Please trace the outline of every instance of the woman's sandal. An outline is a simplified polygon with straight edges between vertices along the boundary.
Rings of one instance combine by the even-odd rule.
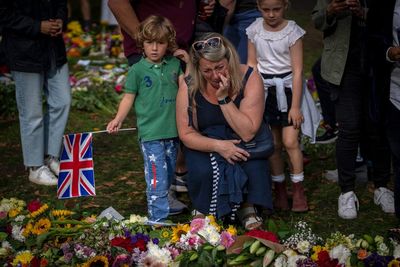
[[[247,231],[249,231],[260,228],[261,227],[263,223],[262,218],[258,216],[254,207],[255,206],[248,206],[241,208],[238,212],[238,216],[244,227]]]
[[[192,220],[195,219],[205,219],[206,217],[207,216],[197,210],[194,209],[192,212]]]

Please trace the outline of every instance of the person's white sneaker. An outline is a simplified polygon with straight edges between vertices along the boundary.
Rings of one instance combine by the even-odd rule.
[[[36,168],[29,168],[29,180],[32,182],[37,184],[50,186],[57,185],[58,181],[57,177],[54,175],[46,165]]]
[[[58,159],[54,157],[50,156],[45,159],[45,163],[52,172],[57,176],[59,176],[60,163]]]
[[[384,187],[380,187],[374,190],[374,202],[375,204],[380,206],[385,213],[395,213],[394,202],[394,193],[390,190]]]
[[[357,211],[359,207],[359,203],[357,198],[353,191],[351,191],[344,194],[343,193],[339,196],[338,203],[338,216],[344,219],[355,219],[357,216]]]

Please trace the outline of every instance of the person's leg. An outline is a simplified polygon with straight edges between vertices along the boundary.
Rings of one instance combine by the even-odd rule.
[[[393,165],[395,184],[394,192],[395,204],[395,211],[396,217],[400,219],[400,110],[395,107],[391,102],[388,111],[387,125],[386,127],[388,140],[393,157]]]
[[[300,148],[300,144],[298,138],[300,129],[296,129],[292,126],[287,126],[282,129],[282,136],[283,144],[287,152],[289,158],[291,169],[291,173],[290,175],[292,184],[293,198],[292,211],[299,212],[303,212],[308,210],[307,199],[304,192],[303,182],[304,178],[303,165],[303,156]]]
[[[165,169],[166,161],[165,140],[157,140],[155,141],[141,142],[140,146],[143,155],[146,184],[147,185],[146,190],[149,218],[152,221],[162,221],[166,219],[169,213],[168,198],[168,190],[170,185],[168,177],[168,171],[166,167]]]
[[[339,216],[345,219],[353,219],[357,217],[358,201],[354,193],[355,185],[355,172],[357,152],[358,146],[360,141],[362,109],[362,103],[363,99],[362,94],[363,76],[345,70],[340,88],[335,88],[337,95],[335,102],[336,119],[338,123],[338,138],[336,142],[336,157],[339,179],[339,184],[342,193],[339,198],[338,205],[339,207],[338,212]]]
[[[282,141],[282,127],[278,126],[271,126],[271,130],[273,135],[274,145],[274,151],[269,160],[271,172],[271,177],[274,187],[274,191],[275,195],[274,200],[274,208],[282,210],[288,210],[289,208],[285,177],[284,168],[284,162],[282,156],[282,150],[283,146]]]
[[[33,73],[17,72],[13,71],[12,74],[15,82],[17,106],[19,112],[20,130],[24,164],[29,170],[29,180],[34,183],[42,185],[57,185],[57,179],[44,163],[45,148],[44,141],[44,130],[42,98],[43,89],[44,75],[39,73]]]
[[[67,63],[53,72],[47,74],[45,84],[45,93],[47,97],[47,106],[44,118],[44,130],[45,144],[44,151],[45,155],[49,155],[58,158],[59,156],[62,142],[62,138],[68,119],[71,101],[71,91],[68,78],[69,78],[68,65]]]
[[[86,31],[90,30],[91,22],[91,11],[90,4],[89,0],[82,0],[80,1],[81,5],[81,10],[83,21],[84,30]]]
[[[28,167],[41,166],[44,164],[44,131],[42,103],[43,99],[42,99],[44,75],[39,73],[32,73],[12,71],[12,75],[15,82],[16,96],[17,105],[19,113],[20,130],[23,156],[24,165]]]

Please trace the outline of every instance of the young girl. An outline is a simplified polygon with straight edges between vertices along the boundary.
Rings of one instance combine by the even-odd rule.
[[[270,159],[272,179],[275,187],[275,208],[285,210],[289,209],[285,182],[284,165],[281,153],[283,144],[289,157],[291,172],[290,176],[292,182],[293,200],[292,211],[303,212],[308,210],[307,201],[302,183],[304,179],[302,154],[299,143],[299,132],[304,119],[301,109],[301,104],[303,81],[302,77],[303,53],[302,38],[305,33],[295,22],[284,19],[284,13],[288,6],[288,0],[257,0],[258,7],[262,14],[262,18],[259,18],[246,29],[249,40],[248,45],[248,65],[257,67],[263,78],[266,98],[264,115],[271,126],[275,145],[275,150]]]
[[[150,16],[140,24],[137,40],[137,44],[143,51],[144,55],[142,59],[131,67],[128,73],[125,88],[125,94],[122,99],[117,114],[113,120],[108,123],[107,129],[109,133],[114,133],[119,130],[131,107],[135,102],[135,108],[140,146],[144,160],[144,170],[147,187],[146,191],[149,217],[150,221],[162,221],[166,219],[169,213],[168,192],[175,169],[178,139],[175,114],[175,106],[178,84],[184,82],[179,60],[175,57],[166,55],[167,51],[173,51],[177,46],[175,40],[176,33],[170,21],[162,16]],[[187,53],[182,50],[178,50],[173,54],[188,57]]]

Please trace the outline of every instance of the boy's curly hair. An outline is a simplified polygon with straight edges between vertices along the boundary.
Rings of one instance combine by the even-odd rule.
[[[140,24],[138,33],[136,37],[137,47],[143,50],[143,44],[145,41],[149,41],[168,42],[168,50],[172,52],[176,50],[178,47],[176,43],[176,32],[170,20],[162,16],[155,15],[151,15],[143,21]]]

